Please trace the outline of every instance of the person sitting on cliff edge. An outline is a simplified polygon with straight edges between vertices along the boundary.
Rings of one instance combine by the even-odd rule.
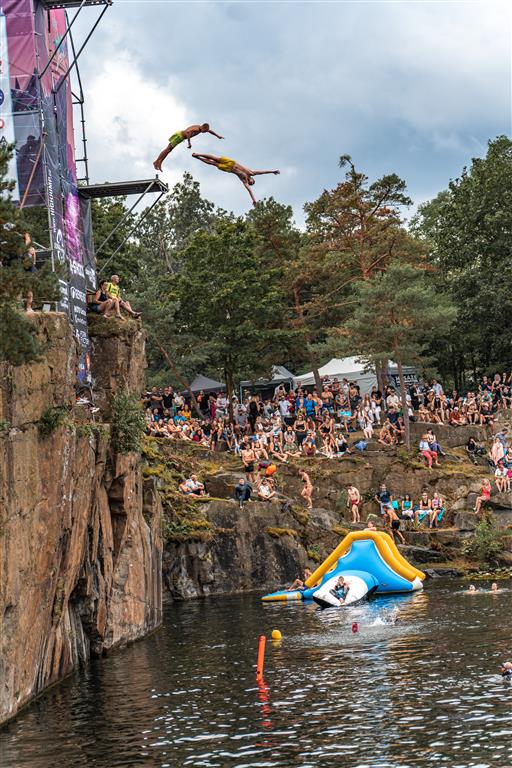
[[[118,305],[134,318],[139,318],[142,314],[139,312],[135,312],[128,301],[122,299],[121,297],[119,284],[120,280],[119,276],[114,274],[111,278],[110,282],[108,283],[106,292],[109,298],[115,302],[118,301]]]
[[[205,496],[205,488],[204,484],[199,481],[196,474],[192,474],[191,477],[183,481],[179,485],[179,489],[184,495],[188,495]]]

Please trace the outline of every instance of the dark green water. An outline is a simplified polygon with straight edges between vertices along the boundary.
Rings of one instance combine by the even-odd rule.
[[[388,768],[437,765],[452,768],[482,768],[512,765],[512,686],[498,675],[500,662],[512,658],[510,603],[512,593],[466,595],[460,583],[428,582],[425,593],[382,599],[350,609],[319,613],[313,605],[263,605],[253,596],[181,604],[168,607],[162,632],[94,664],[49,692],[0,733],[0,765],[4,768],[113,768],[117,766],[243,768],[342,766],[353,768]],[[265,680],[268,690],[257,688],[254,673],[258,635],[275,627],[284,634],[282,645],[267,647]],[[382,622],[396,606],[400,619],[394,626]],[[350,630],[353,620],[360,624],[357,635]]]

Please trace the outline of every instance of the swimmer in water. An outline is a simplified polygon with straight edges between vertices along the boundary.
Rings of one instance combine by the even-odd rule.
[[[502,665],[501,669],[501,673],[502,677],[507,678],[512,678],[512,662],[504,662]]]
[[[495,582],[493,582],[491,586],[491,592],[494,593],[498,592],[499,590],[498,584]]]
[[[474,585],[470,584],[467,591],[469,593],[476,593],[476,587]]]

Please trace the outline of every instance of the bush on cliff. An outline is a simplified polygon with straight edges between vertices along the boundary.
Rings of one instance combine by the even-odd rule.
[[[474,534],[464,547],[464,553],[475,558],[480,562],[486,564],[494,564],[504,547],[503,535],[500,531],[493,515],[490,514],[480,520],[476,527]]]
[[[141,447],[141,440],[146,428],[144,417],[138,400],[136,396],[125,391],[120,391],[114,396],[112,404],[112,444],[116,452],[122,454],[133,452],[139,452]]]

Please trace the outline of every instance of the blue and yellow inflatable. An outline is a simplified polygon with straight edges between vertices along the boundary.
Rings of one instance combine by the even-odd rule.
[[[305,582],[306,589],[290,591],[283,590],[266,595],[261,599],[265,602],[312,599],[316,593],[326,587],[327,583],[339,576],[356,576],[366,584],[368,593],[382,594],[411,592],[422,588],[425,575],[413,566],[402,556],[390,535],[381,531],[366,531],[350,532],[336,548]]]

